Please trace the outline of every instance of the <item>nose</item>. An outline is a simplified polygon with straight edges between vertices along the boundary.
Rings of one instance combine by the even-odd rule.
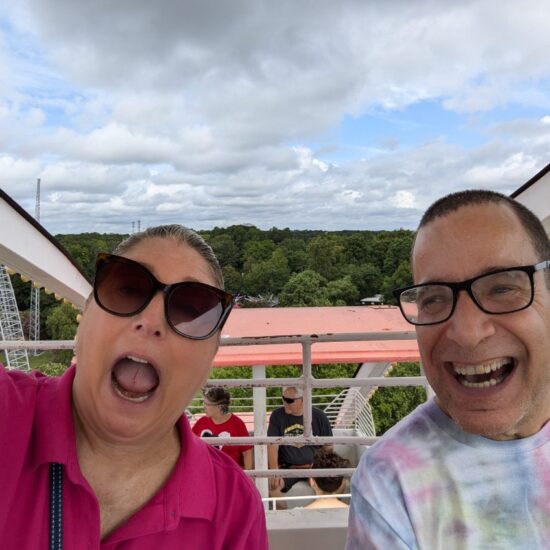
[[[457,301],[455,309],[451,317],[447,323],[446,332],[447,337],[452,340],[465,349],[475,349],[476,346],[495,333],[494,316],[483,312],[465,291],[460,291],[457,297]]]
[[[164,296],[162,292],[157,292],[145,309],[138,314],[133,319],[132,329],[147,337],[152,336],[158,338],[165,337],[169,328],[165,319],[164,308]]]

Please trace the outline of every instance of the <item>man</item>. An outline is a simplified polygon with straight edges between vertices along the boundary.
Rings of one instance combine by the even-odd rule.
[[[304,434],[303,417],[303,392],[301,388],[291,387],[284,387],[282,393],[283,407],[274,410],[271,414],[268,427],[268,436],[299,436]],[[312,466],[315,452],[320,446],[298,444],[300,445],[268,445],[268,461],[269,469],[285,469],[308,468]],[[312,406],[312,434],[318,436],[332,436],[332,431],[329,421],[324,412]],[[304,478],[270,478],[270,495],[275,496],[280,493],[285,493],[296,483]],[[325,446],[328,450],[332,449],[331,445]]]
[[[424,371],[437,396],[404,419],[364,454],[353,480],[347,550],[375,549],[529,549],[550,548],[550,413],[550,245],[542,224],[530,211],[508,197],[488,191],[467,191],[447,196],[433,204],[421,219],[412,252],[412,269],[415,286],[395,291],[405,318],[415,325]]]

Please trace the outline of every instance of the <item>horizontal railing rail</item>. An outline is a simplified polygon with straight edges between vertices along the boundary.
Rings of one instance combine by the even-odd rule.
[[[302,348],[302,375],[298,377],[227,379],[209,379],[206,387],[227,387],[266,388],[270,387],[293,386],[303,389],[304,405],[303,416],[304,434],[300,436],[272,437],[261,435],[246,437],[231,437],[231,445],[264,445],[307,444],[320,446],[337,444],[352,445],[372,445],[379,437],[355,435],[336,435],[325,437],[313,435],[311,424],[312,390],[319,388],[422,386],[429,390],[428,382],[424,376],[350,378],[315,378],[312,374],[311,347],[317,343],[355,341],[387,341],[410,340],[416,338],[415,331],[380,332],[269,336],[255,337],[221,337],[220,346],[242,346],[276,344],[300,344]],[[255,478],[286,477],[324,477],[336,475],[350,475],[354,468],[328,470],[314,469],[260,469],[247,471],[248,475]],[[0,349],[8,350],[21,348],[35,350],[74,349],[75,342],[71,340],[57,341],[0,341]],[[228,445],[228,438],[210,437],[204,439],[209,445]]]

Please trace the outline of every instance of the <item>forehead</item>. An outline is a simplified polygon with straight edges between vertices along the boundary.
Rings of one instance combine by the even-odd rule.
[[[162,282],[169,284],[189,280],[203,282],[215,286],[216,284],[209,265],[199,252],[187,244],[169,237],[155,237],[142,240],[130,249],[123,253],[123,255],[144,265]]]
[[[290,397],[296,396],[298,392],[293,388],[288,388],[283,391],[283,395]]]
[[[537,261],[537,256],[528,235],[513,211],[506,205],[488,203],[479,205],[463,207],[447,215],[437,218],[418,231],[413,252],[413,276],[416,284],[433,280],[461,281],[493,269],[532,264]]]

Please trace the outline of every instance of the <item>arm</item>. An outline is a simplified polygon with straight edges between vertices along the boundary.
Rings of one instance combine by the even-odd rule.
[[[249,470],[253,469],[253,449],[248,449],[242,453],[243,457],[244,467],[244,469]]]
[[[268,445],[268,469],[279,469],[278,458],[278,445],[271,444],[273,445]],[[280,490],[284,484],[283,478],[279,477],[269,477],[269,484],[270,492]]]
[[[269,444],[271,445],[268,445],[268,468],[271,469],[278,469],[278,445],[273,444]]]

